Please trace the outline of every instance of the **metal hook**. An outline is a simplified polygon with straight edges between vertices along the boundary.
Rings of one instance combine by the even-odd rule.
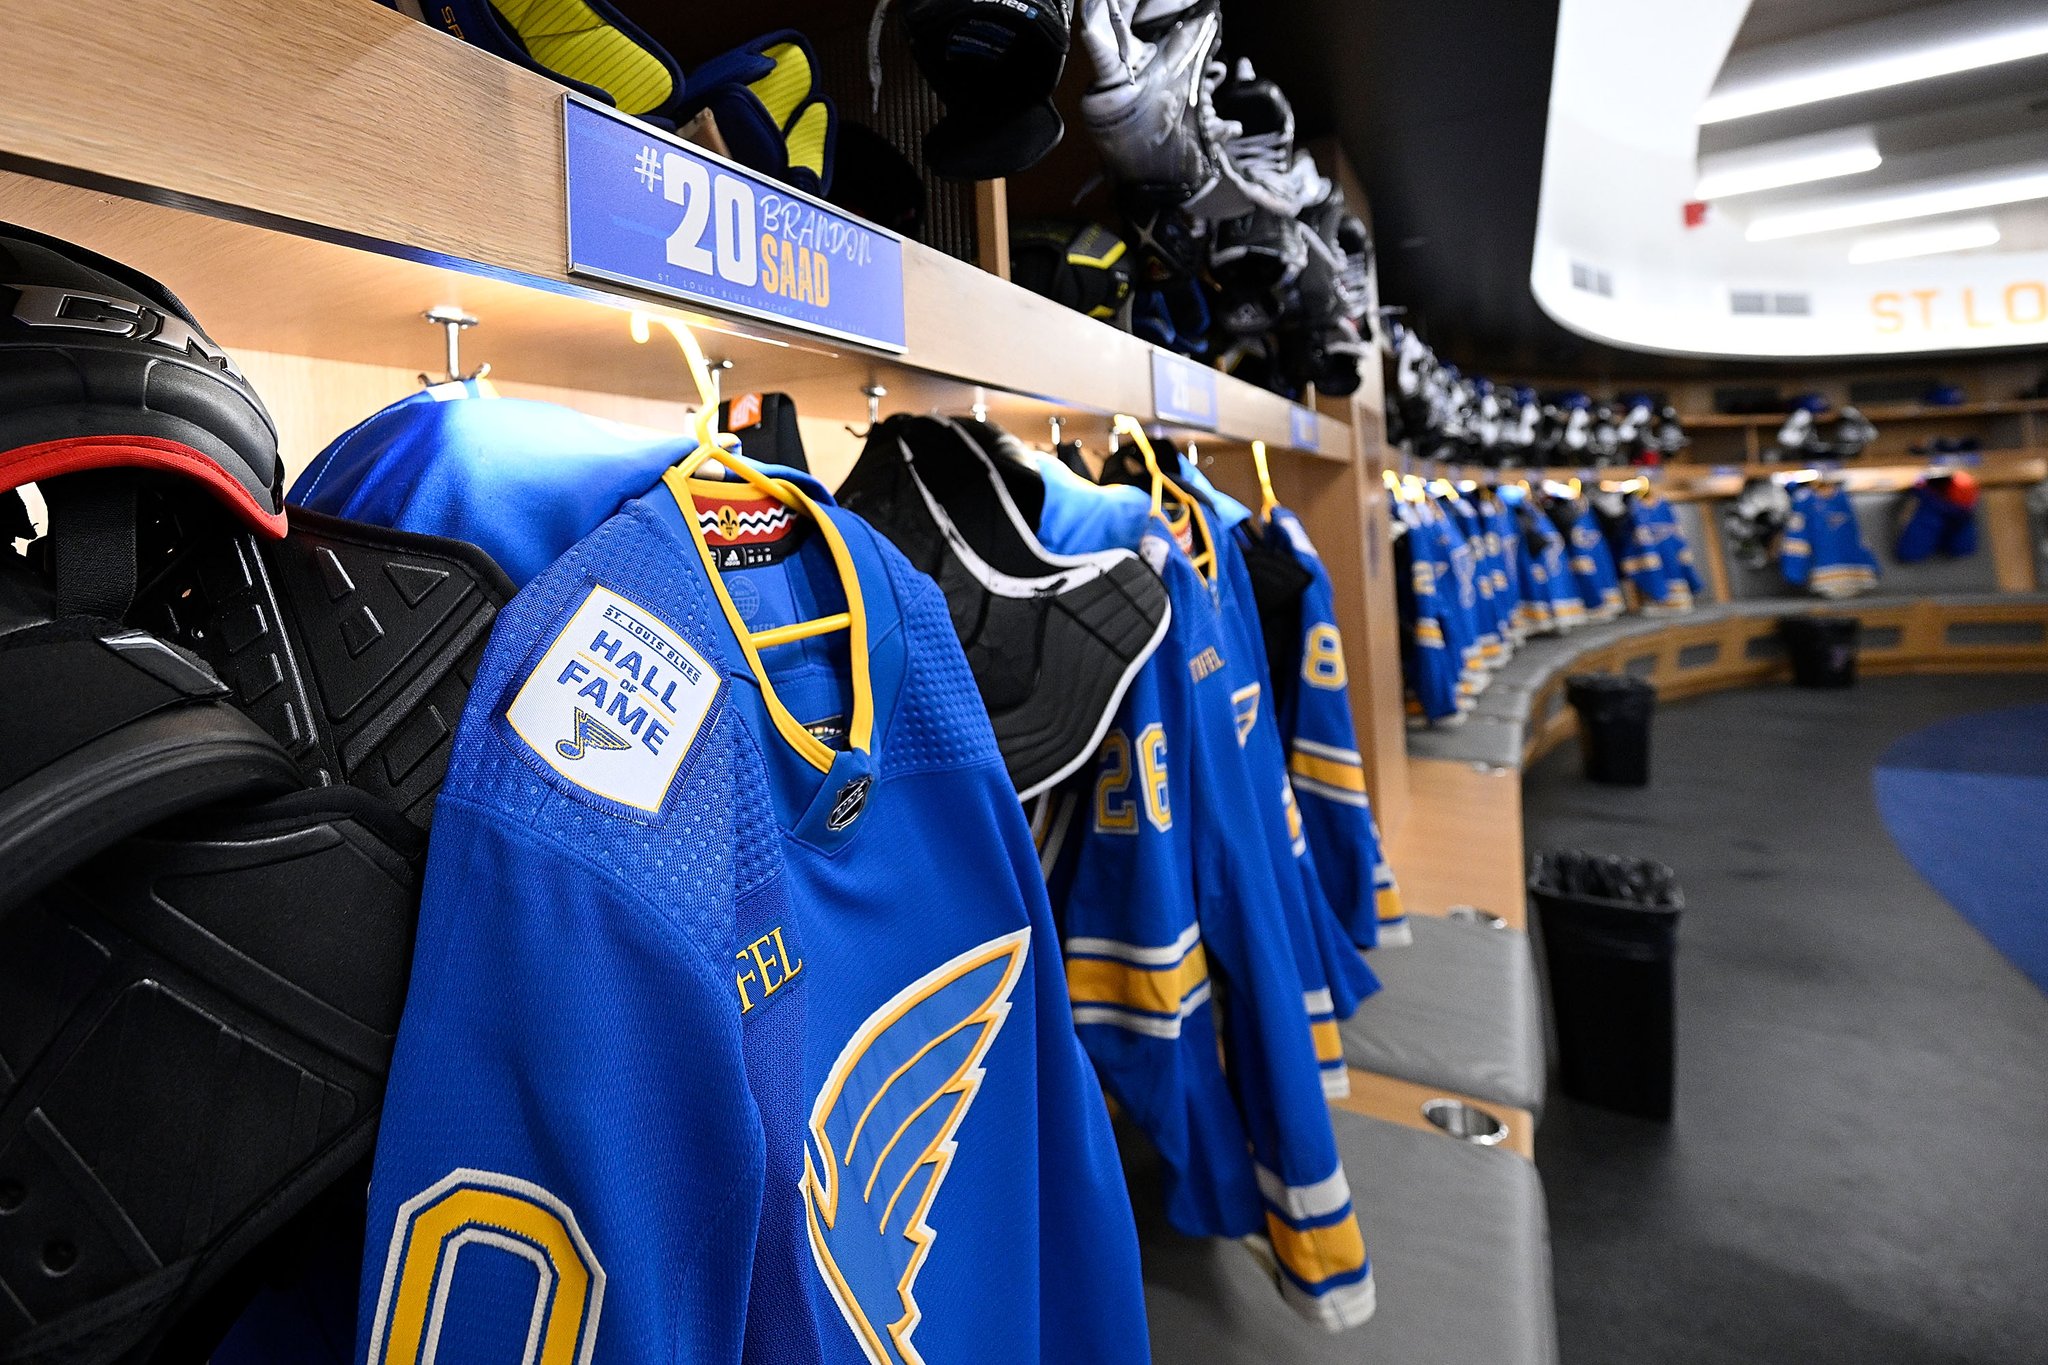
[[[881,400],[887,396],[887,389],[879,383],[871,382],[859,390],[866,397],[867,427],[862,430],[856,430],[850,426],[846,426],[846,430],[857,438],[864,439],[879,422]]]
[[[734,369],[734,363],[729,359],[707,360],[707,366],[711,388],[711,401],[715,409],[722,403],[722,373]]]
[[[460,339],[462,331],[481,325],[479,319],[457,307],[444,305],[429,309],[423,315],[424,319],[445,329],[445,368],[446,382],[461,382],[484,378],[492,367],[487,363],[467,375],[461,370]],[[419,377],[421,384],[430,386],[435,382],[422,372]]]
[[[1063,443],[1063,418],[1057,414],[1048,417],[1052,444],[1056,448]]]

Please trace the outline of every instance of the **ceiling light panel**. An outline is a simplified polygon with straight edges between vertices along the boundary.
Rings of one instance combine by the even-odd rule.
[[[1837,197],[1802,208],[1794,205],[1752,218],[1744,234],[1749,242],[1762,242],[1967,211],[2048,198],[2048,164],[2017,172],[1974,175],[1865,195]]]
[[[1711,200],[1864,173],[1877,168],[1882,162],[1872,129],[1862,127],[1767,143],[1701,156],[1695,198]]]
[[[2001,239],[1999,228],[1990,218],[1982,218],[1928,226],[1858,238],[1850,247],[1848,257],[1851,264],[1870,264],[1946,254],[1996,245]]]
[[[1732,54],[1696,118],[1702,126],[2048,54],[2048,10],[2036,3],[2017,3],[2013,0],[1954,0],[1947,4],[1926,6],[1874,20]]]

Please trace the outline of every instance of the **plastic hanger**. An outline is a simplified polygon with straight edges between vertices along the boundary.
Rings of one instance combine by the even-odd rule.
[[[1254,440],[1251,446],[1252,456],[1261,493],[1260,516],[1261,525],[1271,525],[1273,513],[1279,505],[1271,480],[1265,443],[1260,440]]]
[[[730,476],[817,524],[823,521],[812,501],[794,486],[767,477],[737,455],[737,437],[717,430],[718,398],[708,363],[693,334],[680,322],[635,311],[632,316],[632,334],[636,342],[645,344],[651,337],[650,322],[659,322],[675,338],[685,357],[686,365],[701,401],[693,419],[698,448],[663,475],[664,480],[678,496],[688,498],[682,486],[709,462],[719,464]],[[851,612],[838,612],[814,619],[752,632],[744,638],[754,651],[851,629]]]
[[[1177,488],[1171,486],[1149,439],[1136,419],[1124,414],[1117,414],[1113,419],[1113,431],[1130,438],[1139,450],[1150,481],[1152,515],[1161,517],[1178,534],[1193,521],[1203,548],[1190,554],[1191,563],[1209,579],[1213,579],[1216,560],[1206,521],[1192,501]],[[1170,488],[1178,511],[1170,517],[1163,507]]]

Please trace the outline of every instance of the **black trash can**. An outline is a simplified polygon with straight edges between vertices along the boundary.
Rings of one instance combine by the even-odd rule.
[[[1655,688],[1645,680],[1624,674],[1586,674],[1567,677],[1566,697],[1578,715],[1584,776],[1593,782],[1620,786],[1646,786],[1649,780],[1650,727],[1656,699]]]
[[[1564,1092],[1575,1099],[1633,1115],[1668,1121],[1673,1109],[1675,1042],[1675,955],[1683,898],[1671,868],[1657,862],[1574,851],[1543,851],[1534,856],[1529,883],[1542,939]]]
[[[1810,688],[1845,688],[1854,686],[1861,625],[1860,618],[1834,615],[1798,615],[1779,618],[1778,628],[1790,659],[1795,685]]]

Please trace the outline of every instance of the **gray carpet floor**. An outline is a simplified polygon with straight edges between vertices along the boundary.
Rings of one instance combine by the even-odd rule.
[[[1777,688],[1725,694],[1661,707],[1653,735],[1653,786],[1638,792],[1582,782],[1575,748],[1559,749],[1525,775],[1528,844],[1655,857],[1675,867],[1688,900],[1680,938],[1677,1116],[1669,1127],[1581,1106],[1555,1091],[1538,1136],[1538,1159],[1550,1199],[1563,1365],[2040,1365],[2048,1360],[2048,999],[1923,882],[1892,846],[1872,801],[1871,769],[1891,742],[1929,723],[1968,712],[2048,700],[2048,677],[1869,679],[1848,693]]]

